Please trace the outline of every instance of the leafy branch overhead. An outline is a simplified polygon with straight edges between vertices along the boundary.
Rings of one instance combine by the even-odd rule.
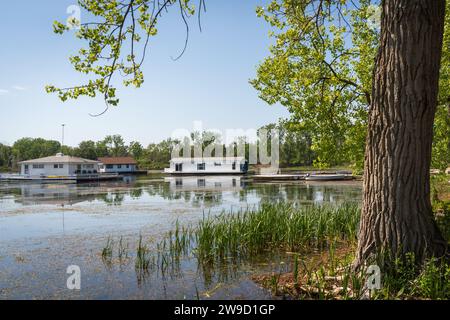
[[[121,76],[124,86],[131,86],[140,87],[144,81],[142,67],[148,48],[150,38],[156,35],[158,31],[156,26],[159,18],[172,7],[178,9],[186,27],[186,44],[189,33],[188,18],[195,14],[195,7],[190,0],[129,0],[125,1],[109,0],[78,0],[78,4],[92,17],[92,21],[88,22],[77,21],[73,19],[66,24],[61,22],[54,22],[53,28],[56,34],[63,34],[70,30],[72,26],[77,26],[76,37],[87,42],[88,46],[79,50],[78,54],[70,57],[70,61],[76,71],[90,76],[89,82],[83,84],[62,88],[52,85],[46,87],[47,93],[57,93],[61,100],[75,99],[81,96],[95,97],[98,93],[103,96],[107,105],[117,105],[119,101],[116,95],[116,77]],[[204,0],[199,0],[198,20],[200,25],[200,13],[205,7]],[[185,46],[181,54],[185,51]]]

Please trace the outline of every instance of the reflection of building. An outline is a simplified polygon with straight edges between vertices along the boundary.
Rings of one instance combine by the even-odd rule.
[[[91,160],[75,157],[64,155],[59,153],[54,156],[18,162],[21,166],[21,175],[35,177],[43,176],[48,177],[54,176],[55,177],[66,177],[81,174],[94,174],[98,172],[98,161]]]
[[[189,176],[185,177],[167,177],[163,180],[170,183],[170,189],[173,190],[189,191],[202,190],[216,190],[220,191],[241,189],[242,185],[241,177],[225,176],[206,176],[198,177]]]
[[[176,175],[188,175],[221,174],[245,174],[248,169],[248,164],[244,157],[206,157],[204,158],[174,158],[170,160],[170,168],[163,169],[165,173]]]
[[[16,200],[16,202],[26,205],[42,204],[59,205],[71,205],[82,202],[95,200],[96,196],[90,192],[83,194],[79,191],[76,184],[22,184],[20,187],[20,195]]]
[[[132,173],[137,171],[137,162],[131,157],[102,157],[98,159],[100,162],[100,172],[105,173]]]

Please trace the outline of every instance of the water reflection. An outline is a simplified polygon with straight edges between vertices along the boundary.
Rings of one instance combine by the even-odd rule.
[[[251,282],[246,280],[253,269],[268,271],[279,270],[282,260],[286,266],[289,262],[286,257],[269,252],[270,257],[252,257],[251,261],[224,260],[211,266],[200,264],[192,250],[180,255],[170,255],[170,245],[161,248],[156,246],[169,231],[174,229],[174,222],[179,221],[181,226],[195,224],[205,212],[214,214],[258,205],[262,202],[296,202],[302,204],[328,202],[361,201],[361,184],[356,182],[334,183],[255,183],[249,178],[227,176],[201,177],[138,177],[127,177],[125,181],[77,184],[54,184],[12,183],[0,182],[0,240],[1,246],[0,269],[5,276],[0,276],[0,300],[2,296],[2,288],[12,288],[10,292],[3,294],[9,298],[60,297],[60,285],[67,280],[48,275],[60,274],[70,264],[80,265],[86,276],[86,289],[76,295],[72,292],[64,291],[64,295],[73,298],[181,298],[195,298],[198,290],[203,298],[211,297],[220,299],[232,297],[270,298],[271,296]],[[150,257],[150,268],[145,270],[136,269],[135,256],[138,238],[142,233],[154,258]],[[113,259],[105,261],[100,255],[110,236],[115,242]],[[15,252],[21,252],[31,263],[17,264],[14,259]],[[26,273],[30,265],[36,266],[36,278],[31,281]],[[127,253],[119,257],[122,235]],[[16,283],[20,283],[22,287],[16,288]]]
[[[361,196],[361,188],[359,184],[352,183],[341,183],[335,184],[297,182],[293,183],[254,183],[249,179],[231,176],[206,176],[202,177],[169,177],[158,179],[127,177],[124,181],[78,184],[46,184],[20,183],[0,183],[0,200],[13,197],[15,203],[27,206],[44,204],[48,205],[69,206],[81,203],[95,201],[111,206],[119,206],[126,202],[140,201],[144,202],[161,201],[181,201],[194,207],[209,207],[220,206],[230,202],[246,203],[250,205],[257,204],[261,202],[295,202],[303,204],[328,202],[359,201]]]

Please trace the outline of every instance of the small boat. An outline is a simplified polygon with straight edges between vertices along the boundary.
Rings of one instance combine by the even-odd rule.
[[[334,181],[347,180],[351,180],[355,178],[352,175],[348,174],[311,174],[305,177],[306,182],[307,181]]]

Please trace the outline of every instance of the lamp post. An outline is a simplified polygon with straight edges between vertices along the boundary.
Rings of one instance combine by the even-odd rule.
[[[62,133],[61,148],[61,155],[63,152],[64,138],[64,134],[65,124],[62,124]]]

